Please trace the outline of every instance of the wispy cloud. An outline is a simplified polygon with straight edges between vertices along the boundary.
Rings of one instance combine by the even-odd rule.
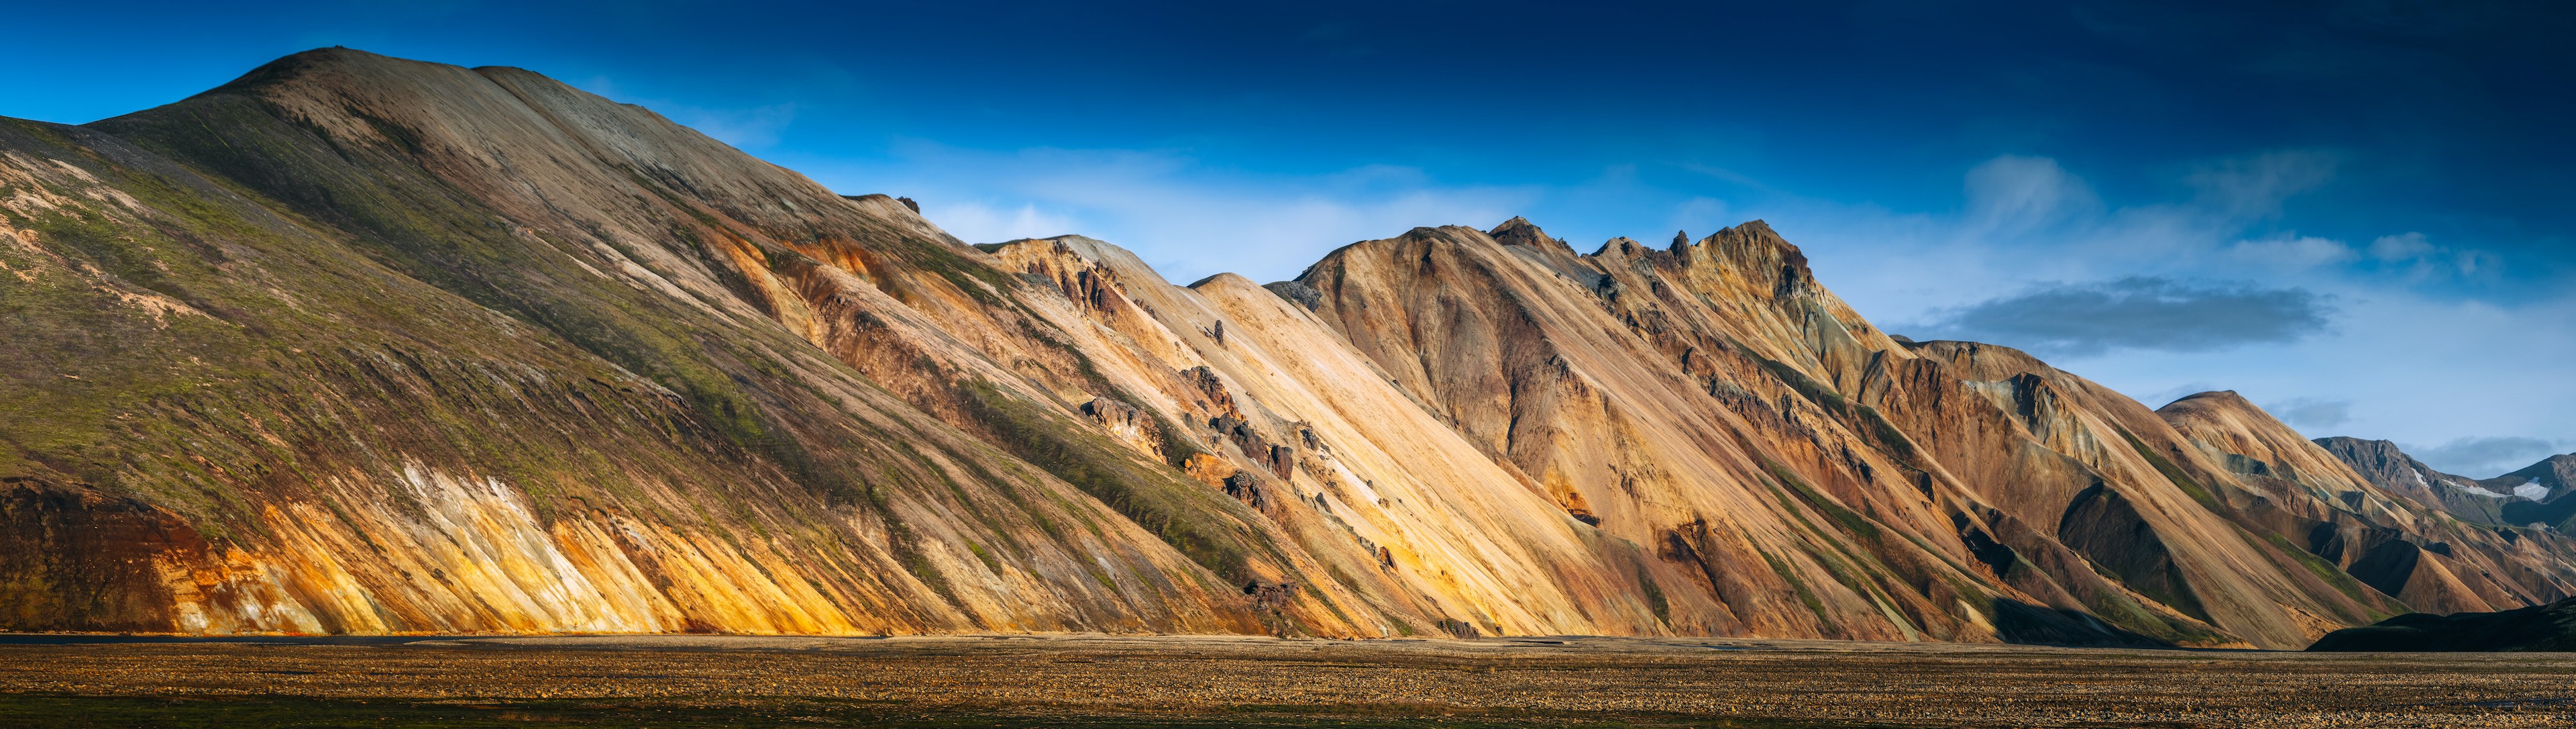
[[[2377,237],[2367,248],[2369,258],[2383,270],[2401,275],[2410,282],[2419,283],[2436,280],[2469,280],[2492,279],[2502,272],[2503,260],[2496,254],[2476,249],[2437,245],[2421,232],[2407,232],[2400,234]]]
[[[2333,428],[2351,422],[2351,402],[2347,400],[2310,397],[2301,397],[2265,405],[2264,409],[2288,424],[2306,431],[2320,431]],[[2330,435],[2323,432],[2306,432],[2312,436]]]
[[[2055,159],[2008,155],[1987,160],[1968,171],[1965,181],[1968,208],[1962,234],[1977,238],[2016,237],[2081,216],[2098,215],[2101,202],[2088,185],[2061,167]]]
[[[798,104],[787,103],[736,109],[717,109],[681,106],[656,107],[674,121],[697,130],[713,138],[738,148],[753,149],[768,147],[777,143],[781,135],[796,119]]]
[[[2344,264],[2358,259],[2359,255],[2352,247],[2340,241],[2314,236],[2283,235],[2264,239],[2240,241],[2224,249],[2224,257],[2243,265],[2272,272],[2301,272],[2325,266]]]
[[[624,103],[641,105],[677,123],[737,148],[757,150],[777,144],[782,133],[796,120],[799,104],[783,103],[731,108],[697,106],[669,100],[637,97],[611,79],[603,76],[590,78],[574,85],[580,89]]]
[[[2291,197],[2323,186],[2334,178],[2341,158],[2335,153],[2316,150],[2276,150],[2249,156],[2204,163],[2185,176],[2183,181],[2198,192],[2197,207],[2233,218],[2264,218],[2279,214],[2283,203]]]

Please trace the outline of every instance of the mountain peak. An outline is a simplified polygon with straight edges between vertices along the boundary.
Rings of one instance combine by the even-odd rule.
[[[1634,239],[1624,236],[1617,236],[1605,241],[1602,246],[1589,256],[1597,257],[1607,255],[1614,252],[1624,255],[1633,255],[1642,250],[1650,250]]]
[[[306,50],[277,58],[205,93],[232,92],[247,92],[309,78],[333,76],[376,76],[407,67],[444,67],[459,70],[467,70],[456,66],[391,57],[342,46],[333,46]]]
[[[2155,411],[2169,421],[2200,419],[2232,424],[2237,427],[2282,433],[2295,432],[2267,411],[2249,401],[2233,390],[2219,390],[2198,393],[2178,399]],[[2303,436],[2295,440],[2308,441]]]
[[[1488,235],[1506,246],[1521,246],[1546,250],[1559,250],[1571,253],[1570,246],[1549,236],[1541,229],[1520,216],[1515,216],[1492,229]]]
[[[2251,403],[2234,390],[2216,390],[2196,393],[2179,398],[2176,402],[2205,399],[2229,406],[2251,405]]]
[[[1756,219],[1723,229],[1682,250],[1704,252],[1690,257],[1693,263],[1703,260],[1719,261],[1748,270],[1763,270],[1771,275],[1775,297],[1785,297],[1822,290],[1814,278],[1802,249],[1784,239],[1763,220]]]

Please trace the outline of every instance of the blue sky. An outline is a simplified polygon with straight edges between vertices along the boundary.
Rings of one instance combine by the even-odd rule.
[[[332,44],[452,64],[521,66],[654,110],[847,193],[886,192],[919,198],[930,218],[972,242],[1079,231],[1133,248],[1180,283],[1225,270],[1285,279],[1332,247],[1428,224],[1490,225],[1517,214],[1584,245],[1621,235],[1656,243],[1760,217],[1809,251],[1820,279],[1891,331],[2019,345],[2154,405],[2198,389],[2236,389],[2311,434],[2395,439],[2437,466],[2482,478],[2576,446],[2576,145],[2576,56],[2557,47],[2576,30],[2576,13],[2546,4],[2393,2],[1968,4],[1893,2],[1568,6],[1511,3],[1041,4],[488,3],[279,3],[247,10],[200,2],[13,8],[14,34],[0,44],[0,115],[79,123],[176,100],[295,50]]]

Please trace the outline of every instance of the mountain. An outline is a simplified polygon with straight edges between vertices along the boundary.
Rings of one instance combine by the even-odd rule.
[[[2546,504],[2557,503],[2571,492],[2576,492],[2576,454],[2561,454],[2552,456],[2530,466],[2481,483],[2492,488],[2509,487],[2514,494],[2525,499]]]
[[[2337,436],[2313,441],[2381,488],[2406,495],[2420,502],[2439,505],[2456,516],[2484,523],[2502,523],[2501,510],[2508,501],[2519,498],[2509,491],[2489,490],[2475,480],[2440,472],[2406,454],[2394,442]]]
[[[287,57],[183,102],[83,126],[0,122],[0,331],[0,619],[0,629],[203,633],[736,632],[746,633],[1187,632],[1347,636],[1541,634],[1720,635],[1985,642],[2301,647],[2330,631],[2413,610],[2492,610],[2576,595],[2569,540],[2550,530],[2489,529],[2370,479],[2231,392],[2197,395],[2156,410],[2008,347],[1889,337],[1818,284],[1802,252],[1758,220],[1660,249],[1619,238],[1585,254],[1517,217],[1492,229],[1427,227],[1335,250],[1294,280],[1263,285],[1229,274],[1175,287],[1126,250],[1078,235],[968,246],[887,195],[845,197],[653,115],[515,68],[468,69],[328,48]]]
[[[2410,613],[2368,626],[2343,629],[2327,635],[2307,650],[2325,652],[2576,652],[2576,599],[2545,605],[2496,612],[2441,614]]]
[[[2576,500],[2564,498],[2576,485],[2576,454],[2554,455],[2528,467],[2493,478],[2481,480],[2439,472],[2403,453],[2395,443],[2332,436],[2315,441],[2383,488],[2403,491],[2425,503],[2439,504],[2454,515],[2482,523],[2518,527],[2545,526],[2562,531],[2576,527]]]

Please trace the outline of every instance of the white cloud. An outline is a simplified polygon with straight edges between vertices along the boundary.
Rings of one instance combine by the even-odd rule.
[[[2576,380],[2564,376],[2567,362],[2576,362],[2576,327],[2535,325],[2576,320],[2576,296],[2507,307],[2476,301],[2434,299],[2405,290],[2320,276],[2312,284],[2337,293],[2343,308],[2340,331],[2291,343],[2227,352],[2139,352],[2057,363],[2078,374],[2126,392],[2152,392],[2179,374],[2201,378],[2261,403],[2288,404],[2303,401],[2351,401],[2345,421],[2328,426],[2293,421],[2309,436],[2345,435],[2415,444],[2444,444],[2469,436],[2501,435],[2562,441],[2576,435],[2576,420],[2567,404],[2576,403]],[[2447,471],[2482,477],[2496,475],[2492,459],[2416,455]]]
[[[2403,234],[2382,236],[2375,239],[2369,249],[2371,256],[2384,262],[2401,262],[2425,257],[2436,253],[2437,249],[2427,241],[2426,236],[2419,232],[2408,232]]]
[[[972,243],[1071,231],[1129,248],[1171,280],[1184,282],[1230,270],[1264,281],[1291,277],[1332,249],[1353,242],[1394,236],[1417,226],[1453,224],[1489,227],[1521,212],[1537,194],[1535,189],[1444,185],[1415,168],[1372,165],[1312,176],[1263,175],[1206,166],[1182,153],[1156,151],[1039,149],[993,152],[913,142],[899,147],[893,160],[873,165],[796,164],[843,193],[883,192],[916,198],[930,219]]]
[[[2324,266],[2342,264],[2358,259],[2359,254],[2342,242],[2314,236],[2284,236],[2274,238],[2240,241],[2225,250],[2224,255],[2240,264],[2275,271],[2303,271]]]
[[[1080,225],[1073,218],[1041,211],[1035,203],[1024,203],[1014,208],[1003,208],[987,202],[970,200],[931,204],[924,207],[923,215],[960,239],[970,242],[998,242],[1026,238],[1042,238],[1081,231]]]

